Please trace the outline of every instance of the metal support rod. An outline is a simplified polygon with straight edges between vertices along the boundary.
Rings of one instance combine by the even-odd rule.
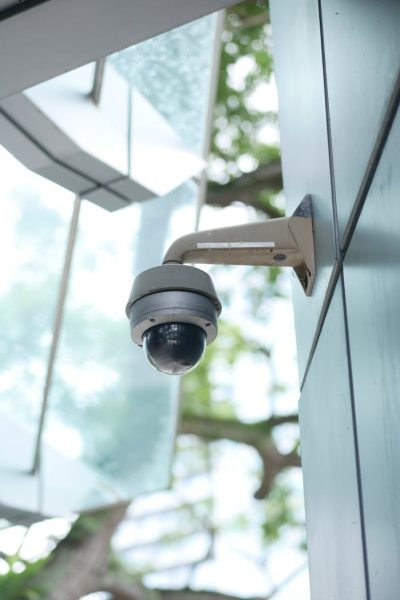
[[[293,267],[306,295],[311,295],[315,277],[315,267],[311,195],[306,195],[291,217],[279,218],[233,226],[194,232],[183,236],[174,241],[165,254],[163,263],[176,263],[247,265]]]
[[[75,198],[66,248],[62,275],[59,287],[58,295],[53,324],[53,332],[48,361],[39,422],[34,452],[34,457],[31,475],[35,475],[39,469],[41,456],[42,439],[44,429],[50,391],[52,383],[54,367],[58,349],[64,313],[65,302],[70,276],[72,260],[76,241],[81,203],[81,199],[78,194]]]
[[[225,18],[225,9],[217,13],[216,20],[217,18],[214,41],[211,57],[212,63],[208,99],[206,124],[203,141],[202,154],[203,159],[207,162],[209,157],[212,133],[214,122],[214,115],[217,97],[218,81],[220,67],[222,48],[222,36]],[[199,189],[195,225],[194,229],[198,230],[202,208],[205,204],[208,187],[208,172],[206,166],[200,174],[199,183]]]
[[[104,72],[105,68],[106,58],[101,58],[96,61],[95,68],[93,84],[92,90],[90,94],[92,100],[97,107],[100,101],[103,82]]]

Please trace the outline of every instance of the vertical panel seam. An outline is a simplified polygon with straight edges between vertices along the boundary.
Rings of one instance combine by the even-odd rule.
[[[353,235],[364,205],[375,173],[377,168],[398,109],[400,101],[400,71],[383,121],[373,149],[350,216],[343,238],[343,247],[335,261],[317,325],[300,388],[301,390],[305,382],[313,357],[323,325],[334,291],[341,267],[345,258]],[[339,235],[334,175],[333,155],[330,164],[330,171],[334,220],[334,230],[337,224],[335,235]],[[329,157],[332,154],[329,113],[327,111],[328,147]],[[329,111],[329,102],[326,98],[325,109]],[[340,244],[339,236],[334,242]],[[323,63],[325,69],[325,59]]]
[[[366,591],[366,596],[367,600],[371,600],[368,562],[368,556],[366,534],[365,518],[363,492],[362,486],[361,467],[358,434],[357,419],[355,403],[354,384],[353,380],[349,330],[344,276],[343,270],[340,275],[341,279],[342,296],[344,319],[345,336],[348,370],[352,421],[356,471],[359,505],[360,519],[361,537],[363,552],[363,557]]]
[[[322,307],[300,387],[300,391],[305,382],[313,357],[339,274],[339,270],[345,258],[353,235],[367,197],[370,187],[397,113],[400,102],[400,71],[395,85],[379,132],[357,195],[354,204],[343,238],[343,246],[340,250],[340,236],[337,217],[336,190],[335,185],[333,156],[329,110],[329,101],[327,95],[327,87],[325,91],[325,106],[327,123],[328,145],[328,151],[330,166],[330,170],[333,216],[334,220],[335,242],[338,251]],[[324,86],[326,77],[326,67],[324,50],[322,46],[324,77]],[[323,44],[322,17],[320,21],[321,35],[321,47]],[[320,0],[317,0],[321,11]]]
[[[336,284],[340,277],[341,285],[347,360],[349,381],[351,412],[354,446],[359,510],[364,573],[366,592],[366,599],[370,600],[370,588],[365,525],[365,521],[360,459],[357,424],[354,395],[354,391],[350,350],[349,334],[347,316],[347,309],[344,285],[343,267],[343,260],[341,251],[336,192],[331,123],[325,47],[324,28],[321,0],[318,0],[318,10],[320,30],[321,48],[321,54],[323,73],[324,96],[329,166],[334,235],[337,272]],[[325,313],[329,307],[330,302],[325,301],[326,307]],[[321,328],[324,320],[322,318]]]
[[[335,254],[338,259],[340,256],[340,242],[338,222],[336,194],[335,175],[333,154],[332,137],[329,100],[327,76],[324,33],[322,13],[321,0],[318,0],[318,11],[320,32],[321,52],[323,79],[324,97],[325,111],[326,127],[328,147],[328,154],[330,177],[331,199],[332,203],[333,223],[335,246]]]
[[[394,121],[396,116],[400,100],[400,69],[390,98],[374,145],[353,206],[351,211],[343,237],[342,250],[342,257],[346,255],[348,249],[369,192],[375,173],[377,169]]]
[[[314,355],[319,339],[329,308],[333,296],[335,291],[337,282],[339,278],[343,262],[339,257],[334,263],[321,309],[309,354],[303,377],[300,386],[300,390],[302,390],[306,380]]]
[[[335,176],[333,153],[331,124],[327,77],[324,34],[322,14],[321,0],[318,0],[318,17],[320,33],[321,55],[322,64],[323,82],[324,100],[326,127],[328,148],[328,156],[330,180],[331,200],[333,220],[333,230],[335,246],[335,260],[317,325],[301,384],[299,389],[301,390],[306,380],[307,376],[325,319],[328,310],[331,302],[342,267],[342,258],[340,250],[340,242],[337,211]]]

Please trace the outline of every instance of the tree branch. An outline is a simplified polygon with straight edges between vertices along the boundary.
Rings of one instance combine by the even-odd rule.
[[[286,454],[279,452],[271,436],[271,432],[274,427],[289,423],[295,423],[299,420],[297,415],[290,415],[274,416],[269,419],[253,423],[245,423],[235,419],[224,419],[199,415],[183,414],[178,433],[185,434],[192,434],[209,441],[227,440],[251,446],[258,452],[262,462],[262,480],[260,486],[254,494],[257,499],[264,499],[271,490],[276,476],[283,470],[290,467],[301,467],[301,462],[296,450]]]
[[[112,594],[113,600],[156,600],[158,594],[153,590],[149,590],[138,581],[124,574],[108,574],[98,583],[96,591],[108,592],[108,593]]]
[[[263,26],[269,22],[269,16],[266,10],[265,12],[255,15],[245,16],[247,17],[243,18],[239,15],[241,19],[240,24],[234,24],[233,26],[228,23],[225,26],[228,31],[234,31]]]
[[[162,600],[239,600],[238,597],[231,595],[212,591],[204,590],[193,590],[190,588],[186,588],[181,590],[157,590]],[[255,597],[253,598],[248,598],[245,600],[265,600],[261,598]]]
[[[270,439],[269,441],[257,449],[262,461],[263,472],[260,486],[253,495],[257,499],[262,499],[266,498],[272,489],[276,476],[282,471],[291,467],[301,467],[301,459],[296,451],[286,454],[280,453]]]
[[[249,423],[243,422],[236,419],[231,419],[212,417],[187,413],[183,413],[179,429],[179,433],[184,434],[192,434],[210,441],[215,441],[224,439],[235,442],[250,445],[258,449],[262,444],[273,428],[279,426],[286,424],[294,424],[298,423],[298,415],[296,414],[273,416],[265,420]]]
[[[270,218],[283,217],[283,211],[268,204],[259,197],[259,193],[263,191],[279,192],[283,187],[281,161],[279,160],[274,160],[265,165],[261,165],[253,172],[244,174],[228,183],[223,185],[213,183],[209,183],[206,199],[206,203],[214,206],[225,207],[237,201],[253,207],[259,211],[265,214]]]
[[[209,441],[226,440],[249,445],[256,447],[264,435],[264,431],[265,422],[247,423],[234,419],[226,419],[201,415],[197,415],[184,413],[179,428],[179,433],[184,434],[192,434]]]
[[[156,589],[148,590],[141,584],[134,580],[125,582],[114,576],[107,576],[99,586],[98,591],[108,592],[112,594],[114,600],[240,600],[235,596],[207,590],[194,590],[190,588],[178,589]],[[282,581],[271,590],[267,597],[263,599],[257,597],[247,598],[244,600],[270,600],[283,589],[302,571],[307,567],[307,561],[293,571]]]
[[[298,414],[289,414],[285,415],[273,416],[264,421],[265,426],[270,429],[286,424],[298,424]]]
[[[148,590],[144,588],[137,591],[136,584],[132,585],[122,583],[118,580],[114,578],[108,578],[100,585],[99,590],[113,594],[113,600],[239,600],[238,597],[209,590],[194,590],[190,588],[176,589],[156,589]],[[254,598],[246,598],[246,600],[266,600],[255,596]],[[145,596],[142,595],[144,592]]]
[[[256,0],[247,0],[227,10],[228,14],[234,14],[238,16],[240,20],[240,23],[236,23],[231,27],[229,23],[229,19],[226,20],[225,27],[229,30],[236,30],[246,28],[260,27],[270,22],[269,12],[266,5],[262,5]],[[248,7],[253,6],[260,8],[259,12],[254,14],[249,14]]]

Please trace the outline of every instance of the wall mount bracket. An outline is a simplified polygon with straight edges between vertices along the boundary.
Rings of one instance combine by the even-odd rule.
[[[306,195],[295,211],[292,216],[236,226],[213,229],[195,232],[181,237],[174,241],[165,254],[163,264],[172,263],[218,264],[292,267],[306,295],[311,296],[316,274],[314,250],[312,208],[310,195]]]

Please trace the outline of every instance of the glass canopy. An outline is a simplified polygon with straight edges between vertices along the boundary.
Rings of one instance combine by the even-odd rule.
[[[209,99],[210,82],[217,23],[217,15],[211,15],[192,22],[111,56],[109,60],[118,71],[153,104],[181,136],[184,141],[196,151],[202,152]]]
[[[0,504],[38,513],[54,514],[96,506],[123,497],[131,497],[167,486],[175,437],[180,379],[163,376],[148,365],[140,349],[134,347],[129,337],[129,323],[124,312],[134,273],[159,264],[167,245],[176,237],[194,228],[198,199],[198,185],[190,179],[164,197],[150,200],[110,213],[86,201],[82,203],[58,351],[45,419],[44,438],[39,469],[33,476],[30,472],[33,464],[48,359],[53,333],[53,318],[74,200],[73,194],[27,170],[3,150],[0,160],[6,175],[3,179],[3,210],[0,241],[3,253],[0,299],[6,319],[1,343],[0,406],[3,424],[0,428],[0,483],[7,482],[7,492],[0,492]],[[108,60],[168,121],[189,147],[201,154],[206,134],[217,18],[211,15],[112,56]]]

